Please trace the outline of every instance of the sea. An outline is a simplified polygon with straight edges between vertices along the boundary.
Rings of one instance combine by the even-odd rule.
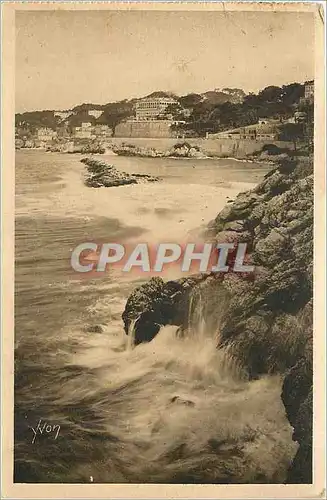
[[[271,166],[226,159],[182,159],[121,157],[114,155],[98,155],[124,172],[156,175],[162,178],[160,182],[105,188],[88,188],[83,183],[85,168],[79,154],[48,153],[40,150],[20,150],[16,152],[15,183],[15,413],[14,482],[21,483],[190,483],[222,484],[283,482],[296,449],[280,397],[282,379],[275,375],[249,381],[223,351],[216,348],[219,331],[210,331],[202,314],[196,313],[190,333],[180,338],[174,326],[164,326],[152,342],[134,347],[124,331],[121,316],[130,293],[150,277],[138,273],[123,273],[116,269],[97,276],[74,272],[70,262],[71,252],[79,244],[86,241],[128,244],[183,241],[200,231],[239,193],[257,185]],[[163,278],[179,278],[174,269]]]

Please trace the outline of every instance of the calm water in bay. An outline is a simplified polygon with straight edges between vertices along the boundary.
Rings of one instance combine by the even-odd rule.
[[[142,276],[121,276],[116,270],[94,280],[71,272],[70,253],[79,242],[90,241],[129,243],[135,241],[183,241],[191,231],[202,226],[215,217],[228,200],[260,181],[268,169],[262,165],[248,164],[231,160],[198,160],[148,159],[100,156],[124,171],[162,176],[162,182],[111,188],[91,189],[83,185],[84,168],[79,155],[48,154],[41,151],[18,151],[16,155],[15,297],[15,482],[228,482],[282,482],[288,464],[295,452],[291,434],[279,396],[281,381],[274,376],[251,382],[244,380],[224,365],[222,352],[216,350],[216,335],[202,328],[200,334],[176,339],[174,327],[164,327],[153,342],[130,349],[123,331],[121,317],[129,293],[143,280]],[[41,425],[61,426],[56,439],[54,432],[33,433],[41,419]]]

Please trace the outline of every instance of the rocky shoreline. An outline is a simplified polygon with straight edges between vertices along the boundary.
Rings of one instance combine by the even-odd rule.
[[[164,151],[158,150],[154,148],[137,146],[130,144],[124,144],[124,143],[119,146],[112,146],[113,152],[120,156],[134,156],[138,157],[161,158],[182,158],[205,159],[209,157],[204,154],[198,146],[191,145],[187,142],[182,142],[174,145],[171,149]]]
[[[291,152],[286,149],[281,149],[273,145],[264,146],[256,152],[235,157],[224,154],[209,154],[203,151],[199,146],[186,142],[182,142],[175,144],[172,148],[164,150],[157,149],[149,146],[138,146],[124,142],[118,145],[111,142],[101,143],[92,142],[87,144],[76,144],[72,142],[64,142],[45,147],[16,147],[17,150],[43,150],[49,153],[74,154],[90,154],[95,155],[108,154],[120,156],[147,158],[193,159],[194,160],[210,159],[215,160],[219,159],[224,160],[232,160],[242,162],[262,164],[276,164],[282,156]]]
[[[165,150],[159,150],[152,147],[144,147],[131,144],[122,143],[121,145],[112,145],[111,148],[113,152],[119,156],[150,158],[201,159],[221,159],[239,161],[241,162],[269,164],[274,165],[287,156],[289,152],[281,149],[276,146],[272,145],[269,147],[265,146],[260,149],[256,153],[244,155],[244,157],[238,157],[236,158],[225,155],[212,154],[208,155],[197,145],[193,145],[187,142],[176,143],[172,148]]]
[[[114,166],[102,160],[91,158],[84,158],[80,161],[86,165],[86,173],[84,179],[85,186],[96,188],[103,187],[116,187],[125,185],[136,184],[147,182],[156,182],[160,180],[159,177],[143,174],[131,174],[117,170]]]
[[[247,372],[250,379],[269,373],[280,373],[285,377],[281,396],[288,419],[294,430],[292,438],[300,444],[290,468],[287,483],[312,483],[312,324],[313,268],[313,161],[310,157],[293,158],[283,155],[278,160],[276,168],[269,172],[258,186],[250,191],[240,194],[233,203],[227,205],[208,226],[206,234],[207,242],[246,242],[251,263],[256,267],[252,281],[234,273],[215,274],[203,274],[165,283],[161,278],[153,278],[146,284],[134,290],[128,300],[122,317],[127,335],[133,326],[136,344],[151,341],[159,331],[162,325],[170,324],[177,325],[181,334],[188,324],[188,312],[193,294],[201,294],[207,306],[206,314],[213,328],[220,331],[217,348],[228,347],[229,353]]]

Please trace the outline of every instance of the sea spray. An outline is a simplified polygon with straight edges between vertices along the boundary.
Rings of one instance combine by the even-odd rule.
[[[200,287],[190,292],[188,308],[188,326],[187,324],[188,335],[196,335],[202,339],[204,338],[206,330],[206,324],[205,305],[204,300],[203,293]]]
[[[217,347],[219,354],[219,365],[217,369],[220,373],[237,380],[247,379],[247,372],[238,360],[232,355],[232,351],[228,346],[220,347],[220,324],[226,308],[229,301],[223,293],[219,294],[219,289],[216,284],[214,292],[211,286],[212,282],[203,282],[192,290],[190,294],[188,303],[187,328],[183,335],[195,337],[198,342],[204,343],[209,342]]]
[[[132,320],[130,324],[128,329],[127,344],[127,350],[130,350],[134,348],[135,346],[135,325],[139,318],[138,316],[136,319]]]

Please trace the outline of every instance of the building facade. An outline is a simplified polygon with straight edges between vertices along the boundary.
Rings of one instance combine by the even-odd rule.
[[[309,81],[305,82],[305,89],[304,98],[308,100],[313,100],[314,98],[314,80]]]
[[[82,126],[74,127],[73,131],[73,135],[75,138],[82,139],[91,139],[94,137],[92,124],[89,122],[84,122],[80,125]]]
[[[168,97],[149,97],[141,100],[136,103],[136,109],[135,107],[137,121],[148,120],[155,120],[159,117],[164,114],[169,105],[177,104],[175,99]]]
[[[53,130],[50,128],[44,128],[46,127],[38,129],[37,134],[37,140],[45,142],[50,141],[57,137],[57,132]]]
[[[98,138],[103,138],[103,139],[107,138],[112,137],[113,131],[108,125],[96,125],[93,127],[94,133],[94,135]]]
[[[229,130],[214,134],[209,134],[209,138],[232,139],[250,140],[259,141],[274,140],[278,140],[280,133],[280,127],[281,123],[280,120],[270,120],[263,118],[256,124]]]
[[[104,124],[102,125],[93,125],[89,122],[83,122],[80,126],[74,127],[73,132],[73,137],[77,139],[96,139],[94,138],[102,139],[106,139],[112,137],[114,131],[109,126]]]

